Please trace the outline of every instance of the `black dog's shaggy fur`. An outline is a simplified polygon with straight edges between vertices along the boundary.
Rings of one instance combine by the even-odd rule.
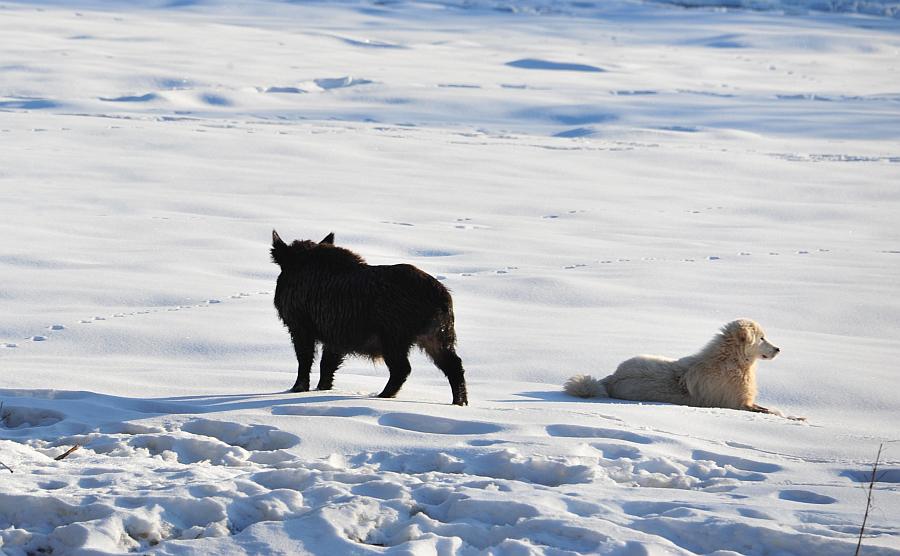
[[[292,392],[309,391],[311,367],[317,342],[322,344],[318,390],[331,390],[335,371],[348,353],[383,359],[391,375],[379,397],[390,398],[396,395],[412,370],[407,356],[413,344],[422,348],[449,380],[455,405],[468,405],[463,365],[454,348],[456,340],[451,296],[446,288],[433,277],[410,265],[370,266],[357,254],[335,245],[333,232],[319,242],[294,240],[289,246],[273,230],[271,257],[282,269],[277,281],[274,302],[280,318],[289,330],[298,361],[298,376]]]

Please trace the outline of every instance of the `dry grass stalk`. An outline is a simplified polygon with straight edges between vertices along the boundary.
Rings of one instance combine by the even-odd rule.
[[[883,443],[881,443],[878,450],[872,470],[871,477],[868,488],[867,504],[859,534],[858,542],[855,553],[855,556],[859,556],[862,546],[862,542],[867,521],[871,507],[874,485],[878,480],[877,473],[879,461],[883,450]]]

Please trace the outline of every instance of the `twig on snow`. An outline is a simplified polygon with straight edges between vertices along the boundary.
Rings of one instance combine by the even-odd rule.
[[[65,452],[62,454],[54,458],[55,461],[59,461],[64,459],[68,456],[75,451],[80,448],[80,445],[76,444],[75,444]]]
[[[13,469],[1,461],[0,462],[0,466],[1,466],[6,469],[11,473],[14,473]]]
[[[883,447],[883,443],[881,443],[878,450],[872,470],[870,482],[868,488],[867,502],[865,511],[859,534],[858,542],[855,553],[855,556],[859,556],[862,546],[862,542],[864,533],[872,502],[873,491],[874,485],[878,479],[877,474],[878,466]]]

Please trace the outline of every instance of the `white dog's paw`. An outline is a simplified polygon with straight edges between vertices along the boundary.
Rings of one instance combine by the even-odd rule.
[[[788,415],[776,408],[770,408],[769,410],[771,414],[784,418],[791,420],[797,421],[801,421],[805,422],[807,418],[799,416]]]

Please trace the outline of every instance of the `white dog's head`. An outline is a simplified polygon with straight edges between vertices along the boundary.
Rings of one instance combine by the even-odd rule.
[[[738,319],[725,325],[722,330],[722,335],[726,340],[742,347],[745,354],[753,359],[773,359],[781,350],[769,342],[765,337],[764,331],[760,325],[751,319]]]

